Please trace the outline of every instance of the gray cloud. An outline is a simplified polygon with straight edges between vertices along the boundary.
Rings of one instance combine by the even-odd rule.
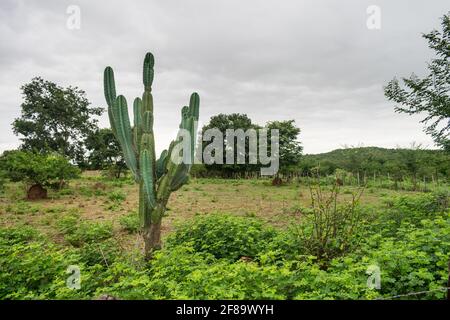
[[[392,147],[416,141],[433,147],[431,139],[423,133],[419,118],[394,113],[392,104],[384,99],[382,86],[395,75],[408,76],[412,71],[423,74],[430,52],[420,34],[439,27],[439,18],[450,9],[447,0],[436,0],[432,2],[399,0],[395,1],[339,1],[213,1],[201,0],[179,1],[85,1],[1,1],[0,6],[0,66],[1,126],[0,151],[18,146],[19,140],[12,133],[10,123],[19,115],[21,99],[20,86],[37,75],[65,86],[74,85],[84,89],[92,104],[104,106],[102,72],[106,65],[114,66],[118,90],[130,100],[141,94],[141,62],[146,51],[151,50],[156,58],[156,73],[154,89],[157,143],[158,150],[164,148],[173,136],[179,121],[179,108],[188,102],[189,94],[195,90],[201,94],[201,121],[206,122],[213,114],[237,112],[246,113],[259,124],[276,119],[294,119],[302,129],[301,139],[307,153],[323,152],[348,144],[359,144]],[[367,30],[366,25],[366,9],[371,3],[381,7],[381,30]],[[66,29],[67,7],[73,4],[81,8],[81,30]],[[108,126],[105,114],[100,120],[101,126]]]

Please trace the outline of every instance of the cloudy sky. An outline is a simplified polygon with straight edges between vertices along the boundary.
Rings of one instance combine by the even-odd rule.
[[[155,104],[155,128],[158,150],[164,148],[175,134],[179,121],[179,109],[187,103],[191,92],[196,91],[201,95],[201,121],[206,122],[213,115],[220,113],[245,113],[256,123],[263,124],[267,121],[294,119],[302,130],[300,138],[306,153],[326,152],[346,145],[382,146],[386,147],[407,146],[414,141],[433,148],[432,140],[422,132],[420,118],[394,113],[392,104],[385,99],[382,87],[395,76],[409,76],[412,71],[421,76],[426,72],[426,62],[432,54],[421,34],[440,27],[439,17],[450,10],[449,0],[326,1],[322,0],[270,1],[251,0],[119,1],[21,1],[1,0],[0,5],[0,76],[1,118],[0,151],[17,147],[21,141],[12,133],[11,124],[20,113],[21,95],[20,86],[39,76],[63,86],[76,86],[86,91],[88,99],[96,106],[105,106],[102,84],[103,68],[110,64],[115,70],[117,90],[130,101],[142,93],[141,68],[145,52],[150,51],[155,55],[155,78],[153,91]],[[371,5],[377,5],[381,11],[380,29],[369,30],[366,23],[370,15],[365,10]],[[72,4],[80,8],[80,29],[66,27],[72,13],[67,11]],[[101,127],[109,125],[105,114],[100,120]]]

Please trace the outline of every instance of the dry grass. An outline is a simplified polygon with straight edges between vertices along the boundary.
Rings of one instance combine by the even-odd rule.
[[[136,212],[138,201],[137,187],[129,180],[106,180],[99,177],[98,173],[88,172],[80,179],[71,182],[70,187],[57,193],[49,192],[49,199],[31,202],[24,200],[25,193],[21,184],[8,184],[4,195],[0,200],[0,227],[4,227],[16,225],[29,225],[49,236],[54,242],[63,243],[64,239],[56,227],[58,219],[67,214],[74,213],[79,214],[81,220],[96,221],[113,221],[115,236],[124,244],[130,246],[140,246],[140,238],[135,235],[131,235],[123,231],[118,222],[121,216]],[[184,186],[171,196],[168,206],[167,216],[163,220],[162,231],[165,236],[172,230],[175,224],[199,214],[208,214],[214,212],[224,212],[244,216],[253,216],[258,217],[270,224],[280,227],[286,224],[290,220],[301,215],[301,207],[307,207],[310,203],[309,190],[307,186],[299,186],[295,184],[278,187],[271,186],[269,180],[232,180],[210,179],[193,179],[189,184]],[[369,192],[365,191],[361,199],[363,203],[376,205],[381,203],[384,194],[392,195],[395,191],[379,190],[373,190]],[[351,198],[352,189],[343,188],[342,200]]]

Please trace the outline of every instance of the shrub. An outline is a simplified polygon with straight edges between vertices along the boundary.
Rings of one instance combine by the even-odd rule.
[[[352,250],[359,242],[362,231],[365,227],[365,218],[362,211],[358,207],[362,189],[352,195],[352,200],[346,203],[338,203],[339,192],[339,188],[336,184],[331,187],[330,192],[324,191],[320,185],[314,186],[310,186],[311,198],[311,205],[310,210],[306,211],[301,223],[296,225],[293,230],[301,240],[301,242],[306,254],[316,256],[323,265],[323,267],[327,267],[327,262],[336,257],[344,254]]]
[[[55,153],[47,154],[38,154],[27,151],[23,151],[13,150],[15,151],[4,152],[0,159],[0,168],[4,170],[7,176],[10,180],[15,182],[20,181],[24,182],[29,185],[37,184],[46,187],[62,187],[65,181],[79,176],[79,169],[69,163],[67,159],[62,156]]]
[[[81,222],[77,227],[75,231],[66,235],[64,239],[74,246],[80,246],[86,243],[91,243],[96,242],[110,238],[113,236],[113,229],[111,223],[86,222]]]
[[[93,266],[97,264],[103,265],[107,267],[112,264],[113,264],[120,254],[120,251],[115,240],[111,239],[107,239],[107,240],[99,242],[91,242],[87,243],[79,250],[80,258],[81,262],[88,266]]]
[[[449,198],[450,196],[448,191],[433,192],[435,193],[410,196],[401,196],[389,198],[385,201],[386,209],[380,213],[377,224],[373,227],[381,232],[385,237],[394,236],[398,229],[402,223],[409,223],[419,227],[422,220],[425,219],[442,217],[445,213],[449,206]]]
[[[39,235],[37,231],[31,227],[27,226],[19,226],[21,227],[0,228],[0,245],[3,245],[7,246],[17,244],[21,244],[26,243],[39,237]]]
[[[140,229],[140,223],[138,215],[134,212],[132,212],[124,216],[120,217],[119,222],[122,228],[130,234],[138,232]]]
[[[110,193],[109,192],[108,199],[114,202],[122,202],[126,200],[126,194],[123,192],[119,190],[115,190]]]
[[[98,222],[93,222],[83,221],[79,222],[79,214],[70,214],[63,217],[59,220],[57,224],[59,229],[65,236],[65,240],[75,247],[79,247],[86,243],[92,243],[101,241],[113,237],[113,228],[111,223],[105,222],[102,223]]]
[[[75,262],[77,257],[64,250],[59,250],[53,245],[43,241],[41,237],[33,230],[27,227],[14,228],[0,229],[0,268],[2,271],[0,274],[0,299],[31,299],[36,297],[39,293],[47,291],[53,279],[58,275],[64,275],[67,266]]]
[[[194,249],[198,252],[204,252],[212,254],[217,258],[223,258],[234,261],[243,256],[253,258],[264,249],[268,242],[273,239],[276,233],[272,228],[265,227],[262,222],[254,218],[248,218],[216,213],[205,216],[199,216],[179,226],[174,234],[168,238],[168,246],[172,246],[188,243],[192,243]]]

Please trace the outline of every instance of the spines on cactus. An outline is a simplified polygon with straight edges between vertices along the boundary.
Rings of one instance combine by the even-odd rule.
[[[146,53],[143,68],[143,80],[144,90],[142,98],[135,98],[133,104],[134,120],[133,127],[131,127],[126,99],[123,95],[116,96],[116,91],[113,71],[111,67],[107,67],[104,72],[104,93],[108,108],[108,114],[112,130],[120,144],[127,165],[139,186],[139,213],[144,231],[144,237],[146,256],[150,256],[152,251],[160,247],[160,225],[170,193],[178,189],[187,182],[191,163],[176,163],[171,160],[175,158],[173,154],[175,144],[181,142],[181,133],[176,140],[171,142],[169,148],[161,153],[160,157],[156,161],[153,127],[154,118],[153,107],[152,85],[154,77],[154,56],[150,53]],[[189,160],[193,161],[194,157],[196,129],[196,123],[199,117],[199,97],[197,93],[193,93],[190,98],[189,106],[182,107],[181,114],[180,130],[184,130],[189,133],[190,139]]]

